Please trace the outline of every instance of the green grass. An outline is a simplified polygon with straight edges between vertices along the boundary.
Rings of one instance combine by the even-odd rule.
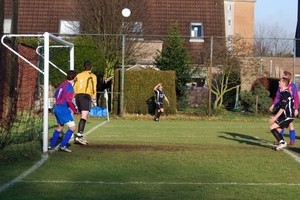
[[[38,168],[21,180],[0,193],[0,199],[131,199],[244,199],[296,199],[300,194],[300,163],[286,153],[274,151],[268,143],[274,142],[274,138],[269,130],[268,117],[229,118],[222,120],[201,118],[197,119],[184,120],[184,117],[162,117],[161,121],[157,123],[140,116],[130,116],[126,120],[114,118],[86,136],[91,145],[83,146],[76,145],[70,142],[72,153],[56,152],[49,154],[49,158]],[[20,175],[38,161],[41,159],[34,157],[20,161],[8,160],[0,160],[0,187]],[[295,145],[287,149],[300,160],[300,136]],[[101,123],[105,119],[90,119],[86,126],[87,131]],[[300,126],[295,122],[296,130],[300,130]],[[287,133],[285,137],[289,142]],[[53,132],[53,126],[49,133]]]

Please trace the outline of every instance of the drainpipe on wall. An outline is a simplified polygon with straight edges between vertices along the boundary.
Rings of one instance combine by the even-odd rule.
[[[272,60],[270,60],[270,77],[272,77]]]

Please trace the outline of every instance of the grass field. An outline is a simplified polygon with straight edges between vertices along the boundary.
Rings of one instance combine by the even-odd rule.
[[[111,119],[108,123],[103,119],[90,119],[86,126],[86,138],[90,141],[90,145],[84,146],[76,145],[70,142],[72,153],[56,151],[43,156],[33,156],[26,159],[16,160],[0,160],[0,199],[37,199],[41,200],[48,199],[151,199],[250,199],[297,199],[300,195],[300,136],[295,146],[289,146],[287,150],[281,151],[274,151],[272,145],[274,138],[269,130],[268,117],[235,120],[229,118],[225,120],[208,119],[194,120],[184,120],[179,117],[173,118],[163,117],[161,121],[143,120],[138,117],[125,119]],[[295,126],[300,135],[300,126],[296,119]],[[284,138],[289,142],[287,133]],[[53,128],[48,132],[52,133]]]

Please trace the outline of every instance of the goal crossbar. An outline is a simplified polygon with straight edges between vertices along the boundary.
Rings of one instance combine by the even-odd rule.
[[[8,49],[31,66],[44,75],[44,84],[43,105],[43,151],[45,154],[48,150],[48,115],[49,113],[47,104],[49,97],[49,69],[50,55],[49,57],[50,51],[49,52],[50,44],[50,39],[69,47],[70,49],[70,70],[74,70],[74,45],[71,43],[53,35],[53,34],[46,32],[43,34],[7,34],[3,35],[1,39],[1,43]],[[10,37],[43,37],[44,39],[44,72],[17,52],[4,42],[4,39]]]

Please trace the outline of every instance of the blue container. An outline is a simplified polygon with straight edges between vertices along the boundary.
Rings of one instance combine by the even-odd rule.
[[[102,112],[103,108],[101,107],[91,107],[89,114],[89,116],[100,117],[102,117]]]
[[[102,117],[107,117],[108,115],[107,108],[102,108]]]

